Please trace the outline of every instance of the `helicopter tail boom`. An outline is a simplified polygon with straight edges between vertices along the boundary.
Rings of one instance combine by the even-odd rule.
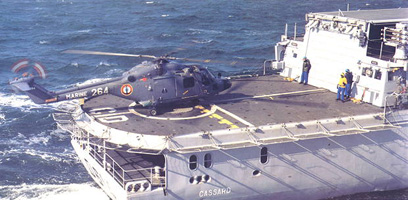
[[[14,91],[19,92],[23,92],[27,94],[32,100],[35,103],[39,104],[43,104],[51,102],[56,101],[55,97],[52,94],[52,93],[47,90],[34,82],[34,77],[25,77],[27,78],[23,78],[12,81],[10,83]]]
[[[23,77],[10,82],[10,84],[15,92],[22,92],[28,95],[35,103],[39,104],[52,103],[61,101],[77,99],[82,98],[86,98],[109,94],[109,92],[115,84],[114,82],[120,81],[120,78],[112,79],[98,82],[81,86],[77,86],[70,88],[58,91],[49,91],[40,85],[34,82],[34,77]]]

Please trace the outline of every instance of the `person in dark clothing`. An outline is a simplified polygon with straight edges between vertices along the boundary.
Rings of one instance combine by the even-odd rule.
[[[305,56],[303,59],[303,63],[301,79],[299,84],[305,83],[303,84],[306,85],[308,84],[308,77],[310,69],[311,69],[311,65],[309,59],[308,60]]]
[[[353,81],[353,76],[352,72],[348,69],[346,69],[346,72],[345,77],[347,80],[347,82],[345,92],[345,96],[348,98],[350,98],[351,94],[351,88]]]

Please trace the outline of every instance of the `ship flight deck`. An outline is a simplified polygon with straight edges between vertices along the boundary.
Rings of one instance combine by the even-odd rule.
[[[134,133],[162,136],[171,135],[180,135],[198,132],[209,132],[217,130],[252,127],[266,125],[298,122],[308,120],[314,120],[380,113],[383,109],[367,104],[356,104],[348,102],[335,101],[337,95],[327,90],[306,85],[286,81],[280,76],[273,75],[236,79],[232,80],[233,87],[210,99],[200,100],[200,105],[180,105],[161,108],[161,113],[155,116],[149,116],[149,109],[138,106],[132,101],[111,95],[105,95],[87,100],[83,106],[83,110],[99,122],[111,128]]]

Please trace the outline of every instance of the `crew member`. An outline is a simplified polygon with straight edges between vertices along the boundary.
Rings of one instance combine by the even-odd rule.
[[[346,69],[345,72],[346,72],[345,77],[347,80],[346,88],[345,90],[345,94],[347,98],[350,98],[351,94],[351,88],[353,81],[353,76],[352,72],[348,69]]]
[[[399,79],[398,77],[397,83],[397,87],[393,93],[393,94],[395,97],[395,99],[394,108],[398,108],[402,103],[403,98],[402,98],[401,94],[403,94],[407,92],[406,89],[402,83],[403,82],[403,78],[401,76]]]
[[[344,100],[344,96],[347,83],[347,79],[345,78],[345,74],[343,73],[342,72],[341,77],[337,86],[338,91],[337,94],[337,99],[335,100],[340,100],[340,97],[343,103],[345,102]]]
[[[302,84],[307,85],[308,83],[308,78],[309,72],[311,68],[311,65],[309,59],[306,58],[308,57],[303,57],[303,63],[301,79],[299,84]]]

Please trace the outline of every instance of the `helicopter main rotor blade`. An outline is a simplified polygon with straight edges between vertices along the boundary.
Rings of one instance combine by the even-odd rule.
[[[176,60],[180,60],[193,62],[206,63],[213,63],[222,64],[231,65],[235,65],[239,62],[234,61],[234,62],[221,61],[217,60],[205,59],[197,59],[183,58],[171,57],[167,57],[165,58]]]
[[[67,50],[62,52],[62,53],[77,54],[95,55],[99,55],[114,56],[120,56],[131,57],[146,58],[150,58],[155,59],[158,57],[150,55],[146,55],[128,54],[121,53],[103,52],[96,51],[78,50]]]

